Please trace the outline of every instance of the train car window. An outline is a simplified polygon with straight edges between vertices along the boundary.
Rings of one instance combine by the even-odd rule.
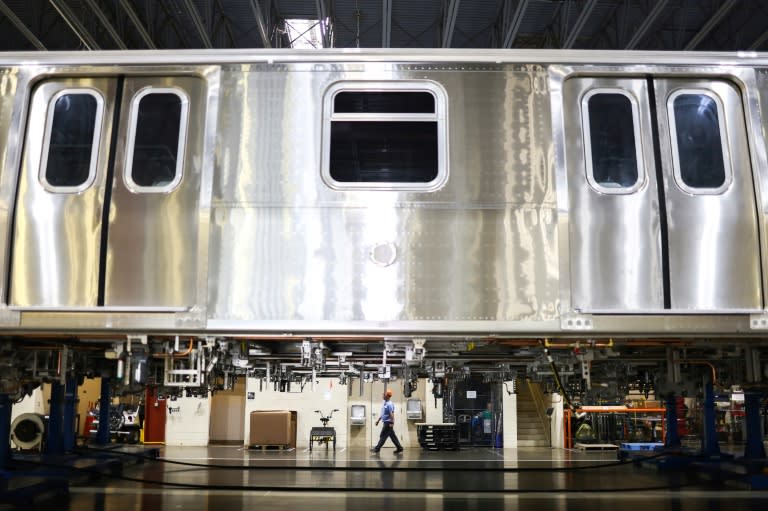
[[[445,96],[442,88],[432,82],[409,82],[342,82],[331,87],[326,93],[324,111],[325,115],[323,177],[328,185],[337,189],[402,189],[430,191],[439,188],[446,178],[445,149],[446,145]]]
[[[431,183],[437,176],[438,171],[437,156],[437,122],[416,122],[336,121],[331,124],[331,150],[330,175],[335,182],[389,183]]]
[[[45,189],[53,193],[78,193],[88,188],[95,178],[104,104],[103,98],[97,91],[90,89],[72,89],[59,92],[51,100],[48,112],[40,170],[40,180]]]
[[[137,93],[132,102],[130,121],[130,129],[126,153],[126,162],[124,180],[127,188],[136,193],[166,193],[174,189],[181,181],[189,102],[187,95],[183,91],[176,89],[147,88]]]
[[[622,89],[594,89],[587,93],[582,102],[583,129],[587,179],[591,186],[601,193],[625,194],[634,192],[641,184],[642,156],[638,142],[640,140],[638,116],[639,109],[635,98]]]
[[[730,181],[730,170],[726,157],[725,130],[721,102],[711,91],[683,91],[673,92],[668,101],[669,122],[673,151],[673,161],[676,180],[681,188],[691,193],[719,193],[727,187]]]
[[[378,91],[346,91],[337,93],[334,99],[334,113],[435,113],[435,98],[430,92],[400,92]]]

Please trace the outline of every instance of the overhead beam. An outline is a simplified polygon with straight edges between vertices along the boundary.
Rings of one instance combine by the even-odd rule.
[[[15,13],[7,6],[3,0],[0,0],[0,11],[24,36],[32,45],[39,50],[43,51],[47,50],[43,43],[32,33]]]
[[[59,14],[85,47],[89,50],[100,50],[101,48],[94,38],[85,27],[69,7],[64,0],[47,0]]]
[[[766,31],[751,45],[747,48],[751,51],[753,51],[757,50],[764,44],[768,41],[768,31]]]
[[[259,0],[250,0],[250,4],[252,12],[256,22],[258,32],[262,42],[263,48],[271,48],[272,46],[268,34],[265,21],[262,12]]]
[[[221,0],[215,0],[215,8],[219,16],[219,23],[223,25],[230,42],[231,47],[237,47],[237,43],[234,36],[229,20]],[[218,28],[216,26],[213,31],[214,39],[218,32]]]
[[[502,48],[508,49],[513,47],[514,42],[516,38],[529,2],[529,0],[520,0],[518,3],[509,25],[507,26],[502,45]]]
[[[104,28],[119,48],[123,50],[129,49],[117,32],[103,11],[99,7],[94,0],[84,0],[85,2],[99,20]]]
[[[684,48],[685,51],[689,51],[695,49],[710,33],[722,20],[735,5],[740,0],[726,0],[726,1]]]
[[[194,25],[199,37],[207,49],[213,49],[213,44],[205,28],[199,13],[197,9],[194,5],[191,0],[181,0]]]
[[[119,0],[121,6],[144,42],[147,47],[151,49],[157,49],[157,47],[135,11],[128,0]]]
[[[639,43],[643,40],[651,26],[652,26],[668,4],[668,0],[657,0],[657,2],[653,8],[625,47],[628,50],[632,50],[636,48]]]
[[[322,45],[324,48],[328,48],[332,46],[331,36],[330,15],[327,9],[325,0],[316,0],[316,5],[318,17],[318,21],[320,28]],[[328,24],[326,24],[326,20],[328,20]]]
[[[449,0],[449,1],[444,20],[443,26],[442,47],[448,49],[451,45],[456,21],[460,4],[460,0]]]
[[[170,2],[170,0],[146,2],[147,25],[154,28],[153,32],[162,34],[165,30],[165,26],[170,26],[176,36],[179,44],[188,48],[193,47],[187,43],[185,36],[186,34],[181,31],[178,25],[176,18],[166,4],[166,2]],[[151,11],[150,6],[153,2],[155,6],[159,6],[164,16],[162,25],[158,28],[154,25],[150,17]],[[180,11],[177,5],[173,4],[173,10]]]
[[[391,48],[391,37],[392,15],[392,4],[393,0],[382,0],[382,48]]]
[[[591,15],[594,8],[597,4],[597,0],[588,0],[586,4],[583,8],[579,16],[567,37],[563,45],[564,50],[572,48]]]

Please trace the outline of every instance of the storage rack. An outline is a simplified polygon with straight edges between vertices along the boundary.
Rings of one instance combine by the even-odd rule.
[[[419,444],[423,449],[436,450],[442,449],[447,450],[457,450],[459,446],[457,425],[453,423],[438,424],[416,423]]]

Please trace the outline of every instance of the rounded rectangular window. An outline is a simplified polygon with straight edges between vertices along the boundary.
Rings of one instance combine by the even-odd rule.
[[[49,106],[40,171],[40,179],[45,189],[51,192],[66,193],[75,193],[83,191],[89,187],[95,178],[103,112],[103,98],[97,91],[90,89],[72,89],[59,92],[52,99]]]
[[[344,91],[336,94],[334,98],[334,113],[416,113],[435,114],[435,97],[429,92],[423,92],[411,91],[407,92],[391,91]]]
[[[331,159],[330,176],[335,182],[346,183],[430,183],[438,177],[437,136],[437,123],[393,121],[395,122],[358,122],[338,121],[331,124]]]
[[[187,124],[189,100],[185,93],[177,89],[164,89],[148,88],[137,93],[132,102],[130,120],[130,129],[126,154],[125,181],[127,188],[136,193],[165,193],[173,190],[181,180]]]
[[[715,95],[708,91],[683,91],[674,92],[668,99],[668,108],[675,177],[681,188],[691,193],[719,193],[728,186],[730,173],[725,154],[724,128],[721,104]]]
[[[339,82],[326,90],[324,107],[323,164],[323,178],[328,185],[337,189],[383,189],[431,191],[440,187],[446,180],[446,149],[445,93],[436,83],[425,81],[393,81],[389,82]]]
[[[639,144],[639,137],[638,109],[636,100],[628,92],[618,89],[595,89],[587,93],[582,101],[583,128],[587,178],[592,187],[603,193],[630,193],[636,190],[641,184],[642,157]]]

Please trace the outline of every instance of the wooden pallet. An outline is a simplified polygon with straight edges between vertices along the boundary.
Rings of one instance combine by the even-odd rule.
[[[265,451],[280,451],[292,449],[292,447],[288,445],[249,445],[249,449]]]
[[[617,450],[618,446],[611,444],[590,444],[576,443],[574,446],[576,449],[588,451],[597,450]]]

